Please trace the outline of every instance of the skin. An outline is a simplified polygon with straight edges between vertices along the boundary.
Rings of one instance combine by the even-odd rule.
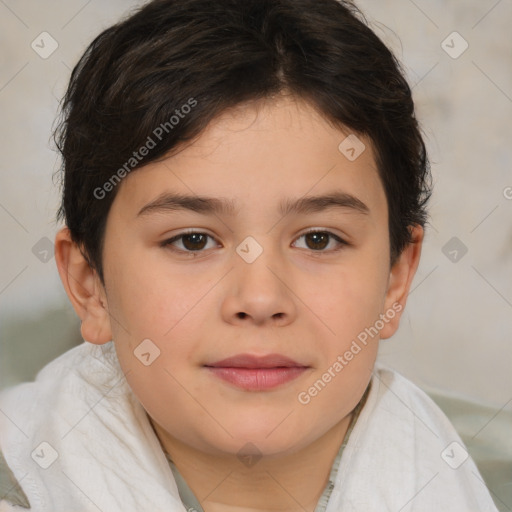
[[[424,230],[419,225],[412,228],[413,241],[390,268],[387,204],[370,141],[361,137],[367,149],[352,163],[337,148],[351,131],[333,127],[309,104],[285,95],[236,108],[219,116],[197,139],[166,160],[137,169],[121,181],[107,221],[104,251],[105,288],[72,242],[66,227],[56,235],[56,259],[63,284],[82,323],[82,338],[97,345],[113,341],[129,384],[147,412],[160,441],[206,511],[313,510],[326,485],[333,461],[346,433],[354,409],[369,383],[378,349],[378,339],[391,337],[398,327],[401,311],[306,405],[296,399],[327,371],[358,335],[398,303],[403,307],[420,258]],[[270,391],[244,391],[213,376],[203,365],[241,353],[285,355],[309,367],[300,377]],[[165,191],[232,199],[239,210],[235,215],[162,210],[137,216],[139,210]],[[367,204],[368,214],[351,208],[332,208],[313,213],[280,215],[277,208],[281,199],[325,194],[340,189]],[[147,337],[159,348],[161,355],[146,367],[134,355],[135,348]],[[264,250],[254,262],[248,264],[235,250],[250,235]],[[248,441],[255,445],[263,457],[250,468],[236,456]],[[182,238],[165,247],[160,244],[188,229],[204,233],[213,238]],[[311,228],[342,237],[349,245],[339,245],[333,237],[319,240],[303,234]]]

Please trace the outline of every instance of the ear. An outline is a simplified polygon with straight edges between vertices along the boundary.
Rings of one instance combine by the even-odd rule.
[[[401,316],[405,307],[411,284],[419,264],[424,234],[424,230],[420,225],[415,225],[410,228],[412,242],[405,248],[391,269],[385,300],[383,315],[388,319],[380,333],[380,339],[386,339],[392,336],[398,329]]]
[[[79,248],[71,239],[69,228],[63,227],[57,234],[55,240],[55,258],[61,280],[74,309],[81,320],[81,333],[84,340],[96,344],[104,344],[112,339],[110,320],[106,295],[104,288],[96,272],[90,267]]]

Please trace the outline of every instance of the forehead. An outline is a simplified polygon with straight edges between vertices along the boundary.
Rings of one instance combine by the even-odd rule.
[[[174,191],[189,196],[221,197],[232,212],[254,208],[273,208],[283,210],[284,203],[293,198],[323,195],[336,191],[350,195],[379,213],[386,209],[386,199],[376,166],[372,144],[366,137],[354,135],[349,129],[334,127],[308,103],[288,96],[243,105],[225,112],[211,122],[196,139],[182,146],[168,158],[135,170],[122,181],[115,202],[137,211],[166,192]]]

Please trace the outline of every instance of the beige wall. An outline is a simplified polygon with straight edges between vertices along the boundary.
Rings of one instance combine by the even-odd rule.
[[[419,116],[425,131],[433,165],[436,188],[431,207],[432,225],[428,230],[422,261],[399,334],[382,344],[381,360],[422,385],[430,386],[488,402],[499,409],[512,399],[512,200],[504,196],[512,197],[512,118],[512,5],[511,1],[479,0],[455,1],[361,0],[360,4],[379,34],[396,49],[414,87]],[[24,378],[76,340],[70,332],[77,332],[76,321],[62,289],[53,258],[45,263],[34,255],[31,248],[40,243],[39,255],[44,256],[44,236],[52,240],[57,227],[53,220],[58,202],[58,188],[52,184],[52,174],[58,167],[57,156],[49,147],[50,130],[71,69],[89,41],[102,29],[118,19],[134,2],[111,0],[107,2],[37,2],[20,0],[0,3],[0,99],[2,152],[0,182],[0,223],[2,235],[0,277],[0,315],[3,385]],[[55,53],[43,60],[31,47],[31,42],[45,30],[59,43]],[[443,247],[455,236],[467,247],[467,253],[455,264],[443,252]],[[470,45],[460,57],[453,58],[462,48],[463,39],[448,37],[444,50],[440,43],[456,30]],[[66,330],[55,323],[54,309],[62,311]],[[454,247],[444,250],[452,259]],[[51,48],[47,38],[45,48]]]

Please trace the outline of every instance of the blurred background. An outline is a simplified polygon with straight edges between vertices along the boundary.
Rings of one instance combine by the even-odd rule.
[[[393,367],[431,394],[453,421],[476,460],[501,510],[512,510],[512,236],[512,0],[363,0],[356,2],[377,34],[395,51],[410,81],[430,155],[435,186],[422,258],[398,335],[381,343],[380,362]],[[57,1],[0,0],[0,97],[2,156],[0,163],[0,226],[2,235],[0,277],[0,388],[33,378],[43,365],[81,341],[78,320],[62,288],[53,257],[53,240],[58,227],[54,220],[59,201],[59,189],[51,178],[60,165],[50,138],[59,105],[73,67],[93,37],[143,2],[116,0],[105,2],[81,0]]]

